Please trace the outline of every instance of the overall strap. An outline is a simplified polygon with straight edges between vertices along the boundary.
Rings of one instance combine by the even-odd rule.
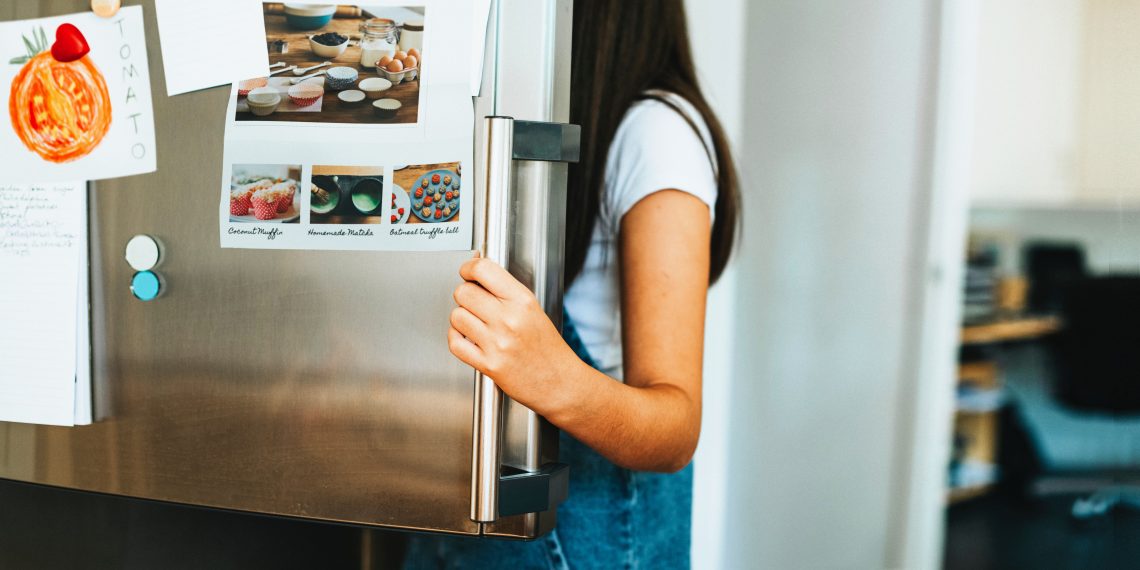
[[[592,367],[596,369],[598,368],[596,364],[578,333],[574,321],[563,307],[563,321],[562,334],[563,338],[579,358]]]

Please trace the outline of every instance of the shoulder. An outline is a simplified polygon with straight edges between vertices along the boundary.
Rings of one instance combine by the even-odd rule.
[[[684,191],[697,197],[707,204],[711,212],[715,203],[717,191],[715,167],[715,154],[707,126],[697,109],[679,95],[661,92],[649,92],[626,112],[616,132],[607,157],[603,218],[612,223],[614,230],[621,217],[643,198],[658,191],[670,189]]]
[[[688,101],[679,95],[662,91],[651,91],[646,93],[644,98],[634,103],[626,113],[619,125],[615,139],[615,148],[619,141],[629,144],[652,144],[668,137],[674,142],[687,143],[701,147],[710,155],[714,153],[708,128],[699,111]]]

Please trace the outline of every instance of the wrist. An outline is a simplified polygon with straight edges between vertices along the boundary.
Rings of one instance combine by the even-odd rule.
[[[580,415],[581,410],[589,406],[588,400],[592,391],[588,388],[595,370],[584,362],[572,351],[567,348],[554,363],[547,382],[548,388],[539,409],[535,408],[535,411],[554,424],[561,426],[571,423]]]

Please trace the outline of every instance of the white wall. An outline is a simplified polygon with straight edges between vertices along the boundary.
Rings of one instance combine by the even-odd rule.
[[[1079,106],[1083,42],[1082,27],[1082,0],[988,0],[981,3],[974,151],[975,175],[973,194],[974,200],[992,203],[1014,203],[1026,201],[1063,202],[1071,200],[1079,181]]]
[[[1010,274],[1019,274],[1022,269],[1020,262],[1021,248],[1026,241],[1054,241],[1075,242],[1083,245],[1090,271],[1101,273],[1125,273],[1140,274],[1140,209],[1058,209],[1003,208],[999,209],[976,209],[971,213],[970,222],[971,231],[982,233],[997,239],[1001,247],[1001,269]]]
[[[1140,204],[1140,71],[1140,3],[1135,0],[1084,0],[1084,36],[1081,119],[1081,198],[1087,201],[1111,204],[1120,199]]]
[[[730,406],[733,390],[733,336],[737,288],[734,262],[711,291],[707,309],[703,398],[702,435],[694,460],[694,493],[693,498],[692,567],[697,570],[719,570],[724,568],[726,525],[728,520],[729,498],[727,473],[731,467],[729,452]],[[739,153],[742,131],[743,74],[746,0],[685,0],[695,59],[704,63],[698,70],[704,93]]]
[[[1106,206],[1122,201],[1140,205],[1140,162],[1135,158],[1140,142],[1140,75],[1135,71],[1140,63],[1140,2],[1127,0],[990,0],[981,3],[975,149],[975,176],[973,195],[976,204],[987,206]]]
[[[883,2],[872,0],[754,0],[748,3],[741,163],[745,181],[744,242],[738,267],[733,390],[731,397],[727,516],[723,568],[881,568],[902,566],[907,555],[897,537],[908,524],[907,488],[912,472],[914,393],[904,384],[916,382],[917,329],[911,312],[922,306],[925,208],[929,202],[930,109],[937,35],[937,1]]]

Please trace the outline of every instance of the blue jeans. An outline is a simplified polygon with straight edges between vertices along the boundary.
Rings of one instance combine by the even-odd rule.
[[[559,508],[557,529],[544,537],[528,542],[497,539],[411,535],[405,565],[406,570],[466,568],[523,570],[538,569],[626,569],[639,568],[668,569],[689,567],[692,488],[692,464],[674,474],[639,472],[619,468],[577,440],[563,433],[560,442],[560,460],[570,465],[569,498]],[[584,361],[593,365],[568,315],[564,315],[564,337]]]

